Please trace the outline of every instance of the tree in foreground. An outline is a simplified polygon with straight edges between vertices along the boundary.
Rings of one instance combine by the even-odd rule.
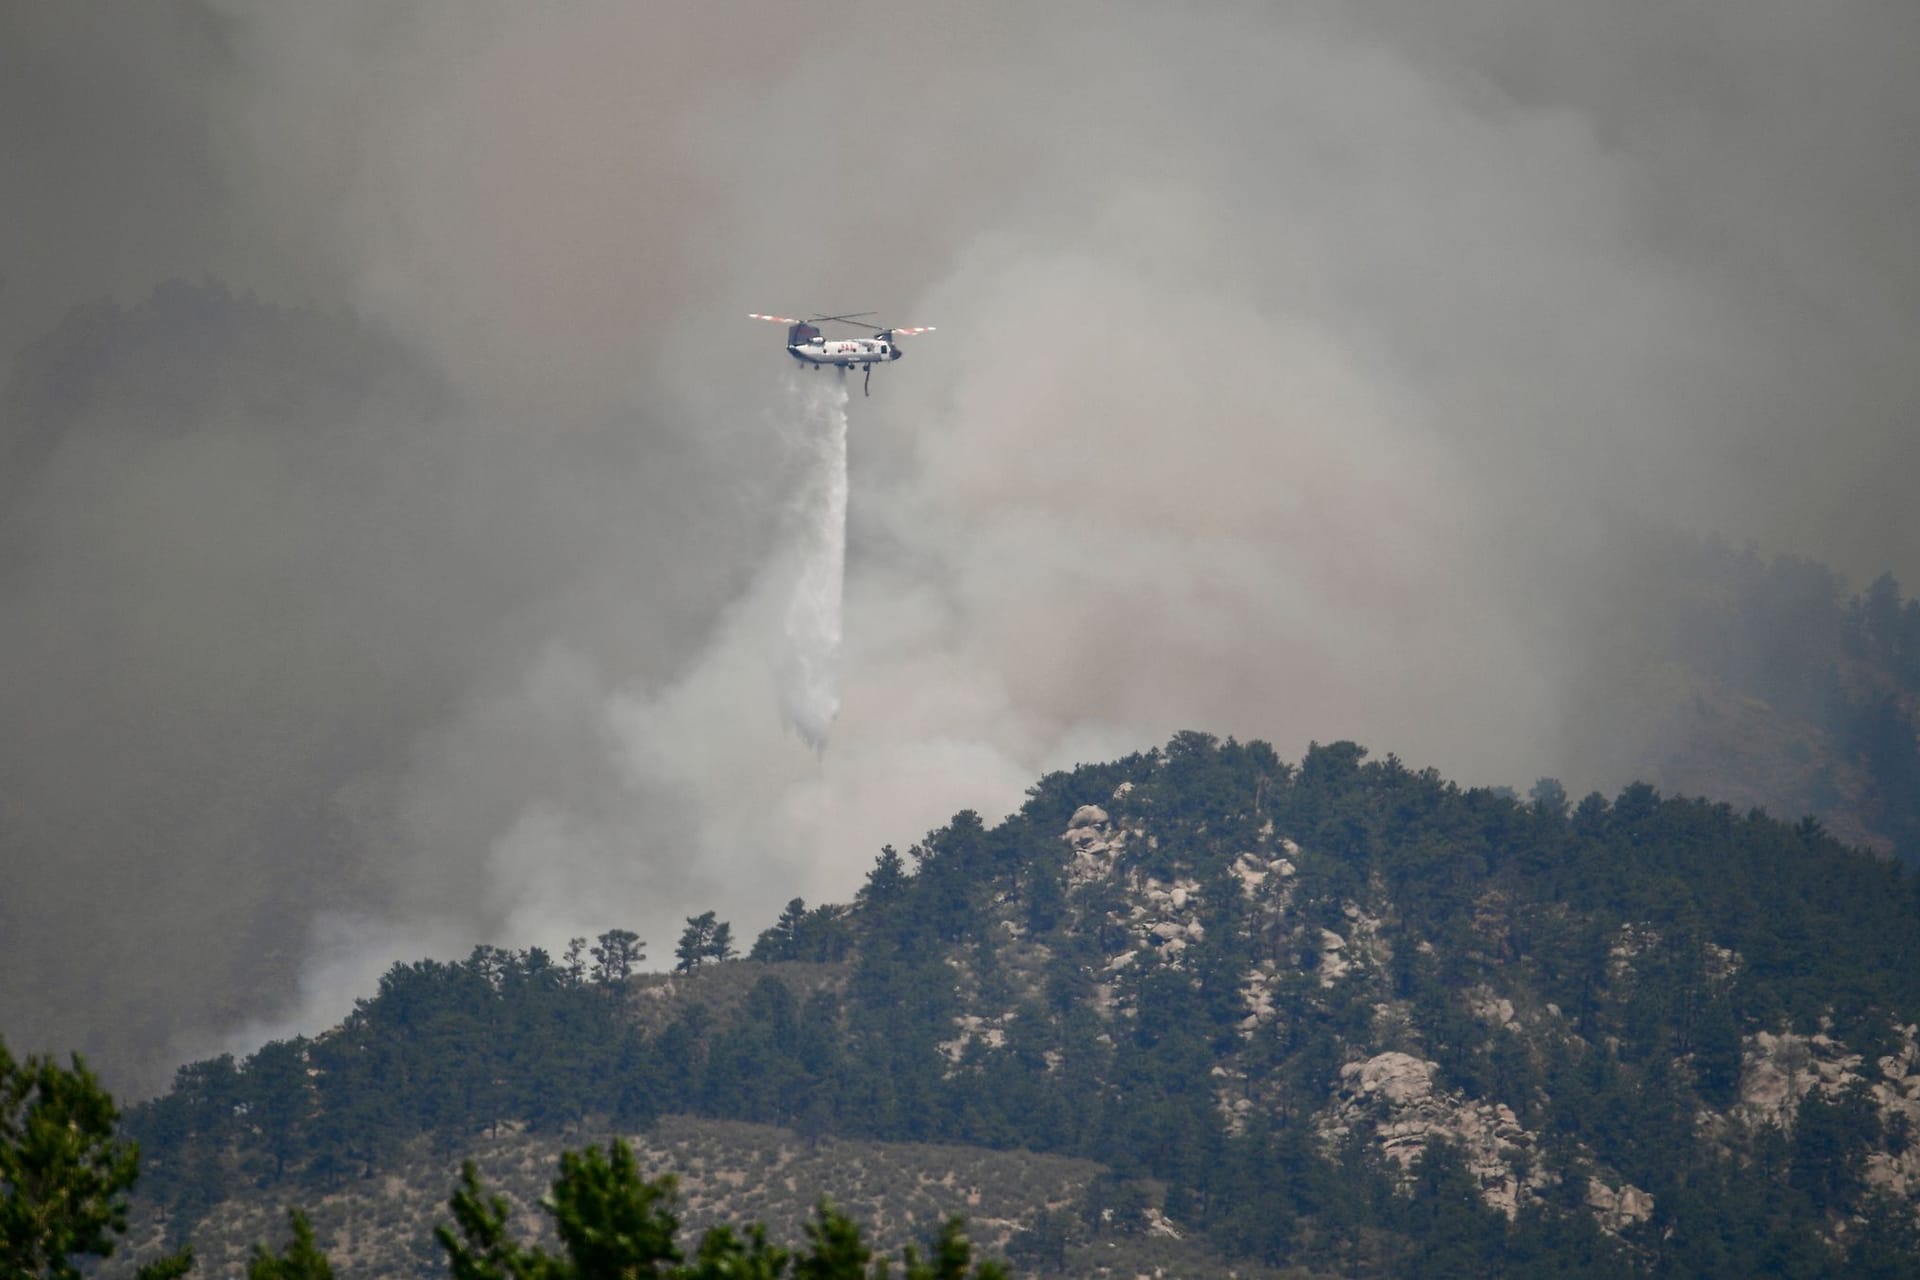
[[[77,1055],[66,1069],[47,1056],[16,1061],[0,1041],[0,1276],[76,1280],[81,1274],[78,1259],[109,1257],[127,1226],[127,1193],[138,1174],[138,1146],[117,1137],[118,1109]],[[138,1280],[160,1280],[185,1274],[192,1264],[189,1249],[140,1268]]]
[[[311,1225],[304,1212],[294,1209],[288,1213],[293,1239],[282,1253],[275,1254],[263,1245],[256,1245],[247,1272],[247,1280],[333,1280],[333,1272],[327,1256],[317,1245]]]
[[[890,1274],[886,1260],[876,1262],[856,1223],[823,1202],[806,1229],[806,1242],[795,1251],[769,1244],[763,1227],[756,1224],[742,1232],[724,1225],[707,1230],[690,1259],[676,1245],[675,1187],[672,1178],[643,1179],[630,1146],[616,1139],[604,1153],[596,1149],[562,1154],[560,1175],[541,1204],[554,1222],[563,1253],[556,1255],[518,1243],[509,1232],[511,1210],[506,1198],[486,1192],[473,1163],[466,1163],[449,1205],[456,1223],[435,1228],[456,1280],[599,1280],[603,1277],[672,1280],[878,1280]],[[902,1260],[903,1280],[1008,1280],[1004,1268],[989,1260],[976,1266],[959,1218],[945,1224],[927,1260],[909,1247]]]

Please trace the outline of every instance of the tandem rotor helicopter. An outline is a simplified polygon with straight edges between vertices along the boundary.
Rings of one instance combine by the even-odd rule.
[[[829,316],[817,315],[807,320],[751,313],[749,318],[788,324],[787,351],[795,359],[810,368],[821,366],[837,367],[843,375],[851,368],[864,368],[863,394],[870,395],[871,374],[875,365],[900,359],[904,354],[896,338],[934,331],[935,326],[885,328],[874,330],[869,318],[874,312]],[[872,337],[848,339],[825,339],[817,325],[835,323],[871,331]]]

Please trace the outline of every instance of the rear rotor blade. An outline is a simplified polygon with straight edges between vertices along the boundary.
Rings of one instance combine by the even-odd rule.
[[[788,324],[800,323],[794,318],[755,313],[750,313],[749,318]]]
[[[923,326],[921,327],[894,327],[890,331],[897,336],[911,336],[935,331],[938,326]]]

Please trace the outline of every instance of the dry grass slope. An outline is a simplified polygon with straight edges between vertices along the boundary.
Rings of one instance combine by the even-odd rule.
[[[667,1116],[650,1132],[628,1136],[649,1175],[672,1174],[680,1181],[682,1223],[690,1241],[715,1221],[763,1221],[777,1240],[795,1240],[814,1205],[823,1194],[867,1225],[877,1246],[890,1251],[929,1235],[949,1214],[962,1214],[977,1245],[996,1253],[1043,1209],[1063,1209],[1076,1202],[1101,1167],[1088,1161],[970,1147],[825,1140],[813,1145],[785,1129],[731,1122]],[[445,1266],[431,1229],[447,1217],[445,1203],[463,1157],[476,1159],[489,1186],[510,1198],[527,1235],[551,1240],[537,1203],[554,1176],[561,1150],[606,1142],[612,1133],[583,1131],[561,1136],[509,1132],[476,1141],[469,1152],[449,1152],[421,1142],[381,1175],[304,1204],[342,1279],[354,1277],[442,1276]],[[284,1237],[284,1187],[233,1199],[219,1206],[192,1234],[203,1276],[242,1275],[252,1243]],[[136,1228],[142,1257],[158,1250],[160,1225],[148,1215]]]
[[[677,1177],[685,1245],[715,1222],[764,1222],[775,1240],[792,1241],[822,1195],[866,1224],[875,1247],[890,1254],[928,1237],[948,1215],[962,1214],[977,1247],[999,1255],[1015,1232],[1032,1224],[1042,1211],[1078,1211],[1088,1184],[1104,1167],[1082,1159],[953,1145],[826,1140],[811,1144],[788,1129],[671,1115],[649,1132],[628,1136],[647,1174]],[[424,1140],[378,1177],[302,1203],[341,1280],[445,1276],[444,1256],[432,1237],[433,1226],[448,1219],[446,1204],[462,1158],[475,1158],[490,1188],[509,1197],[524,1237],[553,1242],[545,1217],[536,1206],[556,1173],[560,1151],[607,1142],[615,1133],[585,1129],[562,1136],[511,1131],[477,1139],[467,1153],[435,1148]],[[1088,1240],[1072,1248],[1064,1276],[1271,1280],[1293,1274],[1240,1265],[1230,1269],[1201,1245],[1178,1239],[1137,1236]],[[236,1197],[218,1206],[193,1233],[200,1277],[242,1276],[253,1244],[286,1239],[284,1187]],[[134,1258],[144,1261],[161,1251],[163,1226],[146,1206],[136,1206]]]

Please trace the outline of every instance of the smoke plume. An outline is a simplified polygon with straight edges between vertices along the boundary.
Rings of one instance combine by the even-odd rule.
[[[1918,168],[1920,8],[1891,0],[1630,7],[1519,0],[909,5],[523,5],[491,0],[280,6],[237,0],[159,0],[139,6],[11,6],[0,18],[1,355],[10,358],[0,458],[0,1027],[16,1047],[87,1049],[123,1086],[156,1086],[180,1056],[328,1023],[393,959],[635,927],[663,957],[686,915],[715,908],[747,937],[792,897],[844,899],[883,842],[906,843],[963,807],[1005,813],[1041,770],[1147,747],[1186,727],[1270,739],[1285,756],[1344,737],[1473,782],[1614,787],[1659,749],[1668,668],[1639,646],[1668,586],[1658,547],[1668,531],[1709,534],[1920,584]],[[792,399],[787,357],[747,312],[818,310],[935,326],[852,403]]]

